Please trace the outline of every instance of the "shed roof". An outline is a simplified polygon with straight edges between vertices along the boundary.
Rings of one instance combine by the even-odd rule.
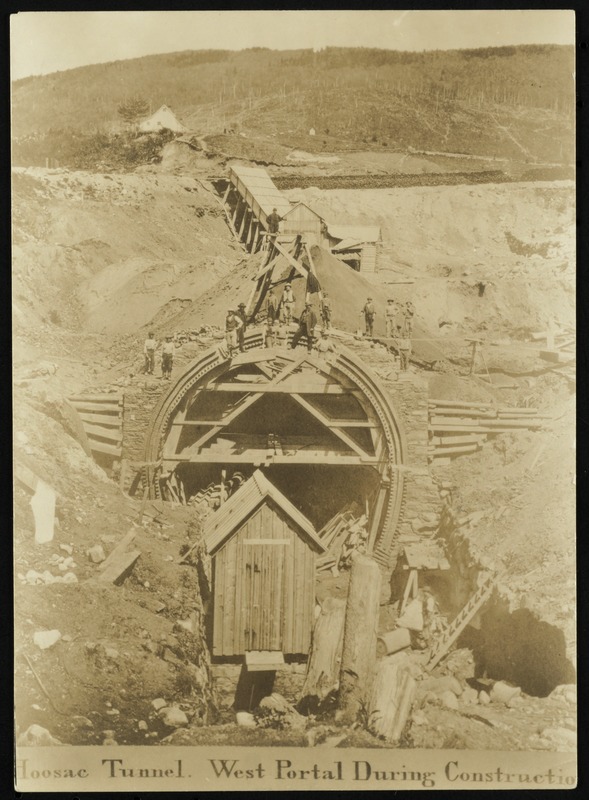
[[[213,514],[206,519],[204,527],[204,542],[209,554],[215,551],[249,514],[257,508],[266,497],[270,497],[284,512],[311,540],[323,553],[326,549],[310,521],[268,480],[260,470],[256,470],[252,477],[247,481]]]
[[[328,224],[328,233],[333,238],[342,240],[338,246],[339,247],[343,246],[343,241],[352,240],[357,244],[380,241],[381,235],[380,226],[364,226],[342,225],[334,225]]]
[[[291,203],[280,191],[273,182],[267,172],[262,168],[247,167],[237,164],[230,166],[230,173],[233,173],[246,187],[257,202],[264,213],[268,215],[272,213],[273,208],[277,209],[278,213],[282,216],[291,210]]]
[[[167,105],[162,105],[159,109],[141,123],[139,127],[141,131],[147,132],[160,130],[166,128],[174,132],[186,132],[188,129],[183,125],[179,121],[172,110]]]
[[[409,567],[414,569],[437,570],[446,570],[451,567],[442,549],[437,542],[432,541],[430,542],[422,542],[412,545],[404,545],[403,553]]]
[[[317,212],[305,203],[299,201],[292,205],[289,210],[283,215],[286,216],[296,209],[302,207],[308,210],[313,215],[321,220],[323,219]]]

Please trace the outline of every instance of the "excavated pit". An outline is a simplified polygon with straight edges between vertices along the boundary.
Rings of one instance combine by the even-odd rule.
[[[506,681],[518,686],[528,695],[545,698],[559,685],[576,683],[576,670],[567,655],[565,634],[559,627],[541,619],[534,611],[524,607],[515,607],[508,577],[499,575],[492,595],[481,611],[465,629],[457,641],[456,646],[472,649],[474,661],[474,682],[479,678]],[[490,574],[473,553],[467,535],[461,533],[443,514],[439,534],[445,542],[450,569],[424,581],[434,594],[443,612],[451,621],[465,605],[476,590],[481,576]]]

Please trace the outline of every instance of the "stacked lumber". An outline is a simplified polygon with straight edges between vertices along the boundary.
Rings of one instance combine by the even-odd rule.
[[[357,521],[358,508],[356,504],[352,503],[330,519],[318,533],[320,537],[327,549],[325,555],[319,558],[317,562],[317,571],[331,571],[338,566],[343,544],[349,533],[350,525]]]
[[[122,394],[115,392],[107,393],[78,395],[68,398],[70,403],[74,407],[82,422],[92,452],[109,455],[115,458],[120,458],[122,453],[122,423],[123,401]]]
[[[550,416],[540,414],[537,408],[497,407],[491,403],[441,400],[431,399],[428,404],[429,422],[429,440],[428,453],[429,459],[435,463],[447,463],[447,459],[477,451],[490,436],[517,430],[537,430],[543,426]]]

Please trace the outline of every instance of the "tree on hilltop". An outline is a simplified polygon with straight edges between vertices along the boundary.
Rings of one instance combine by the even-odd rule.
[[[136,129],[138,121],[143,117],[147,115],[149,111],[149,104],[144,98],[137,96],[124,101],[118,106],[117,111],[120,117],[130,126],[134,129]]]

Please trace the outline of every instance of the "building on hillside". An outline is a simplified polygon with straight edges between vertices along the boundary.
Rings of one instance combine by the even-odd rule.
[[[316,555],[326,551],[311,522],[265,476],[261,470],[257,470],[214,514],[207,518],[204,528],[204,542],[212,561],[213,624],[212,641],[212,655],[226,657],[245,656],[246,666],[259,669],[262,659],[267,658],[265,669],[278,668],[285,654],[308,654],[314,620]]]
[[[281,224],[281,232],[285,234],[302,234],[308,244],[316,244],[320,246],[326,246],[326,239],[327,229],[323,218],[303,202],[296,202],[287,212],[283,214],[283,221]]]
[[[166,129],[176,133],[186,133],[188,130],[177,118],[171,109],[163,104],[155,113],[140,123],[139,130],[143,132],[158,132]]]
[[[334,255],[358,271],[369,274],[377,271],[378,259],[378,247],[382,241],[380,226],[374,226],[332,225],[328,224],[328,247]]]

